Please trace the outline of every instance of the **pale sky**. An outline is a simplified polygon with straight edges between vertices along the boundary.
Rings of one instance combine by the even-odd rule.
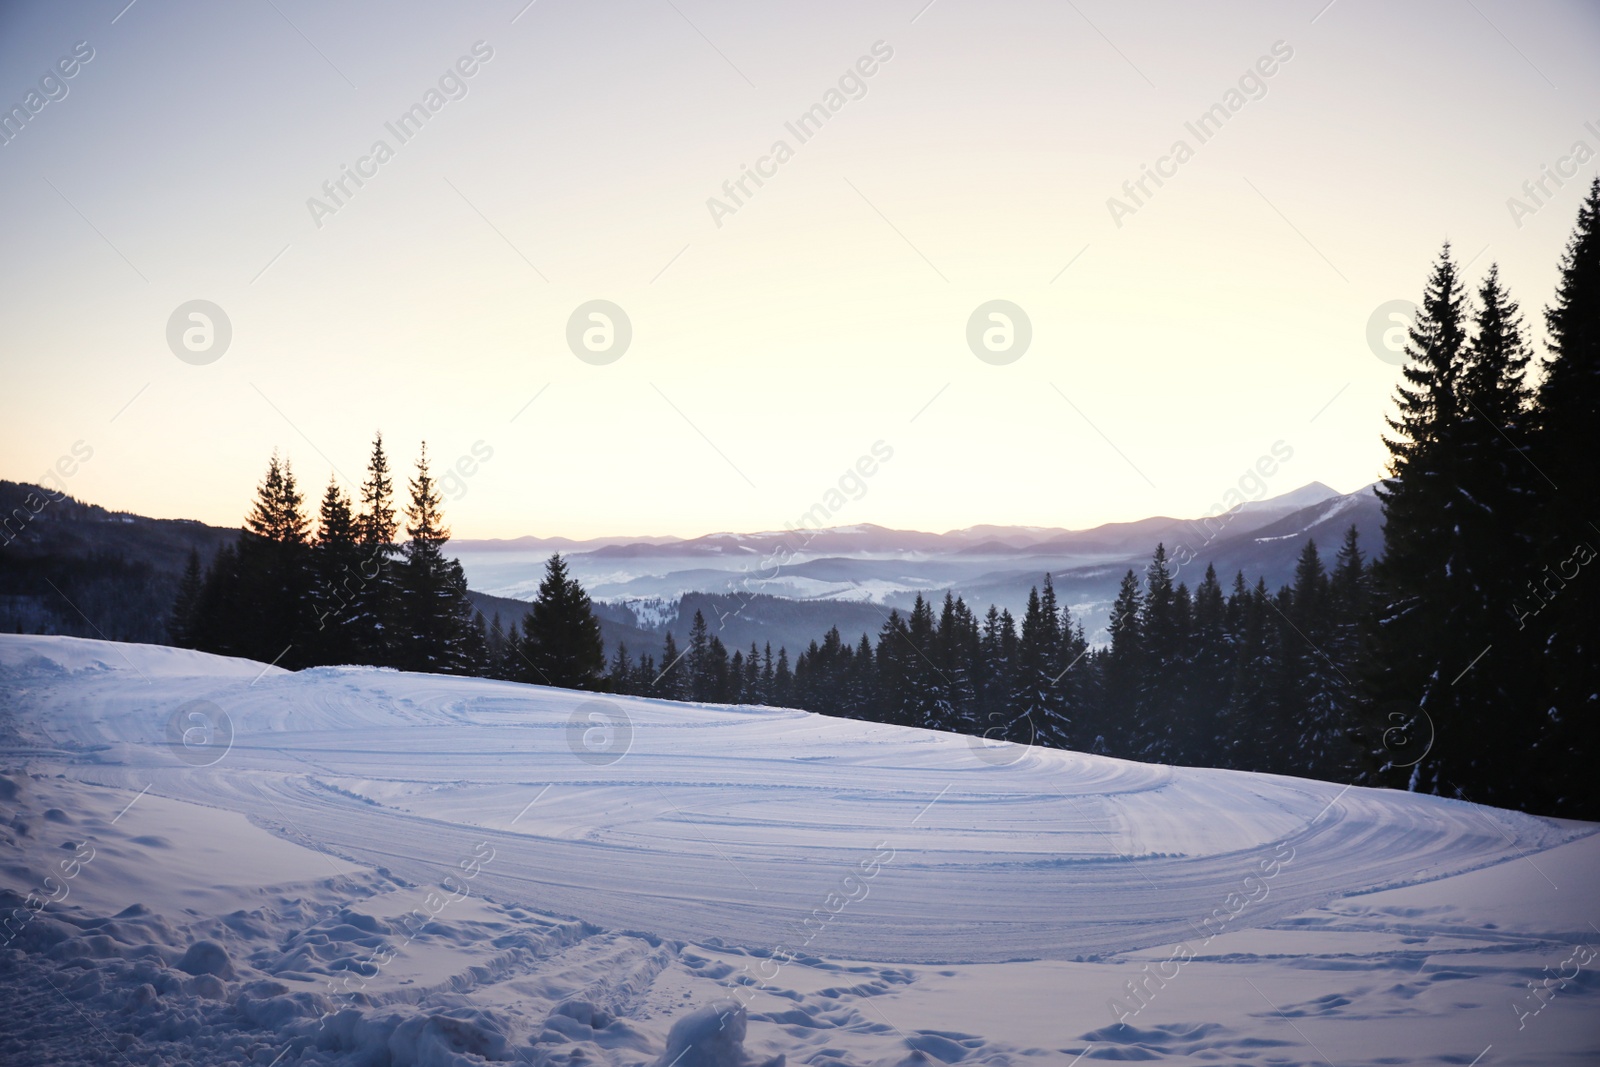
[[[375,428],[405,471],[426,437],[437,466],[493,450],[445,504],[458,538],[779,529],[813,506],[878,441],[893,451],[833,520],[940,531],[984,522],[1077,527],[1156,514],[1204,513],[1280,440],[1294,453],[1270,481],[1273,494],[1316,479],[1347,492],[1382,474],[1381,421],[1400,370],[1367,346],[1368,317],[1385,301],[1415,298],[1442,240],[1451,239],[1473,282],[1495,259],[1536,332],[1600,137],[1600,6],[1576,2],[1130,4],[879,0],[773,5],[684,0],[322,4],[301,0],[106,2],[0,7],[0,107],[25,109],[0,151],[7,252],[1,263],[0,477],[34,481],[80,440],[94,451],[67,481],[72,495],[116,509],[237,526],[275,446],[314,499],[334,468],[358,481]],[[968,318],[989,300],[1011,301],[1029,316],[1032,343],[1012,362],[981,360],[968,345]],[[582,360],[567,345],[568,318],[597,298],[626,311],[633,338],[614,361]],[[180,359],[167,339],[169,318],[192,299],[220,306],[232,327],[226,351]],[[1547,167],[1574,174],[1518,220],[1506,203]],[[1187,126],[1233,91],[1234,112],[1203,144]],[[785,124],[831,102],[828,121],[803,143]],[[418,103],[428,121],[404,143],[386,127]],[[758,164],[768,176],[731,201],[722,186]],[[1131,200],[1122,187],[1159,163],[1169,176]],[[322,189],[349,167],[370,175],[332,201]],[[1113,220],[1112,196],[1137,209]]]

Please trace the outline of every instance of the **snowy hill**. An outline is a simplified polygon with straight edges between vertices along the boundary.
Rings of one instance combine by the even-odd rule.
[[[1571,1063],[1600,1053],[1588,963],[1532,999],[1527,987],[1600,938],[1588,925],[1600,855],[1596,828],[1435,798],[1245,773],[1162,767],[765,708],[684,705],[367,668],[320,668],[297,673],[182,650],[47,637],[0,636],[0,914],[9,916],[0,980],[12,1016],[0,1038],[3,1062],[131,1062],[660,1064],[888,1064],[1073,1062],[1075,1057],[1200,1062],[1472,1062]]]

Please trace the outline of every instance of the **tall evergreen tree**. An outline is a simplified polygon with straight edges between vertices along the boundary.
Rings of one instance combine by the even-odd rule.
[[[1138,613],[1141,652],[1143,661],[1134,717],[1140,733],[1139,743],[1127,753],[1134,757],[1156,762],[1171,762],[1175,759],[1177,738],[1173,735],[1182,716],[1183,693],[1182,647],[1176,595],[1163,543],[1158,545],[1146,570],[1144,597]]]
[[[884,696],[884,721],[900,725],[920,725],[916,720],[918,706],[912,687],[912,681],[918,669],[915,664],[916,652],[907,626],[897,609],[892,609],[879,633],[875,651],[875,661],[878,691]]]
[[[689,682],[689,699],[704,702],[714,700],[714,681],[709,630],[701,610],[696,609],[691,625],[685,661]]]
[[[1284,664],[1296,684],[1291,706],[1295,721],[1286,738],[1292,742],[1288,767],[1294,772],[1315,777],[1326,777],[1341,751],[1346,724],[1339,718],[1341,692],[1355,683],[1346,677],[1331,652],[1332,620],[1330,582],[1313,539],[1307,539],[1297,561],[1292,590],[1291,635],[1283,654]]]
[[[665,633],[659,672],[647,683],[646,694],[664,699],[682,700],[689,698],[688,672],[683,662],[684,654],[680,652],[674,635],[669,627]]]
[[[590,598],[579,582],[569,574],[565,562],[558,553],[550,558],[535,600],[523,623],[524,654],[528,665],[523,680],[571,689],[596,690],[602,688],[605,665],[604,648],[598,620],[594,615]]]
[[[619,642],[607,674],[607,687],[610,692],[623,695],[628,695],[634,693],[633,680],[633,669],[625,642]]]
[[[355,605],[364,580],[361,571],[362,552],[358,540],[357,526],[348,500],[331,476],[320,506],[318,529],[311,553],[312,577],[311,599],[315,622],[311,638],[314,662],[328,664],[360,663],[364,644]]]
[[[1403,772],[1411,787],[1436,792],[1446,788],[1449,776],[1460,776],[1472,757],[1460,748],[1471,743],[1472,723],[1455,718],[1450,683],[1464,663],[1451,628],[1452,575],[1460,563],[1458,479],[1455,464],[1461,417],[1461,379],[1467,344],[1464,292],[1447,244],[1429,276],[1419,317],[1410,331],[1402,382],[1396,390],[1397,416],[1388,420],[1393,436],[1384,437],[1390,453],[1390,475],[1377,490],[1384,512],[1385,553],[1376,564],[1375,579],[1380,600],[1373,678],[1378,703],[1417,706],[1430,717],[1439,736],[1429,759]]]
[[[193,648],[197,646],[199,638],[198,631],[201,601],[204,585],[203,573],[198,550],[191,548],[175,601],[167,624],[169,639],[176,647]]]
[[[1511,629],[1508,605],[1516,599],[1518,569],[1506,563],[1535,555],[1528,529],[1539,478],[1526,452],[1529,392],[1523,379],[1530,359],[1516,304],[1500,282],[1497,267],[1491,266],[1478,292],[1474,334],[1464,354],[1460,386],[1462,409],[1453,465],[1457,483],[1451,527],[1459,545],[1449,575],[1452,598],[1448,620],[1457,658],[1449,664],[1451,718],[1471,730],[1472,751],[1446,743],[1444,753],[1458,753],[1457,765],[1441,791],[1464,791],[1475,798],[1516,807],[1528,802],[1528,774],[1539,774],[1536,768],[1505,774],[1508,756],[1538,734],[1546,721],[1527,664],[1540,658],[1543,643]]]
[[[1259,579],[1254,587],[1247,586],[1241,573],[1237,573],[1229,606],[1234,633],[1233,679],[1225,717],[1225,766],[1241,769],[1264,768],[1277,743],[1275,719],[1277,712],[1272,683],[1276,662],[1275,627],[1269,616],[1272,611],[1264,581]]]
[[[238,620],[241,608],[237,544],[223,544],[207,565],[200,595],[195,609],[193,629],[194,647],[201,651],[217,654],[238,656],[246,654],[240,641],[241,632]]]
[[[1147,660],[1142,629],[1142,589],[1133,571],[1129,569],[1124,576],[1112,607],[1108,626],[1111,643],[1103,665],[1104,698],[1101,735],[1097,740],[1098,749],[1130,756],[1144,742],[1144,736],[1139,719],[1142,710],[1141,701]]]
[[[1374,737],[1380,737],[1390,724],[1379,724],[1367,691],[1373,603],[1369,570],[1360,547],[1358,530],[1354,524],[1346,530],[1328,584],[1329,616],[1325,647],[1344,684],[1335,691],[1333,719],[1342,734],[1329,754],[1326,776],[1333,780],[1349,781],[1364,780],[1372,770],[1370,763]],[[1419,736],[1418,744],[1427,744],[1427,739]]]
[[[744,673],[742,685],[743,702],[751,704],[764,704],[767,700],[766,691],[762,683],[761,658],[757,643],[753,640],[744,661]]]
[[[716,703],[727,703],[731,701],[732,673],[731,666],[726,647],[718,635],[711,635],[708,647],[708,667],[709,679],[707,687],[709,701]]]
[[[310,663],[311,585],[307,539],[308,522],[291,467],[273,454],[239,542],[237,565],[238,597],[231,615],[232,629],[237,633],[236,652],[250,658],[293,668]]]
[[[474,610],[467,596],[466,578],[458,560],[444,558],[443,549],[451,534],[443,522],[441,493],[430,471],[425,441],[420,450],[415,476],[409,480],[410,502],[406,512],[408,537],[399,569],[397,617],[404,623],[398,648],[399,665],[408,670],[460,674],[475,673],[483,668],[483,639],[474,622]]]
[[[1600,583],[1594,558],[1600,550],[1600,476],[1593,459],[1595,432],[1600,423],[1600,180],[1592,182],[1563,255],[1555,298],[1544,314],[1550,354],[1539,389],[1531,453],[1539,472],[1537,516],[1530,525],[1535,544],[1530,563],[1518,579],[1517,634],[1543,642],[1542,726],[1534,742],[1541,770],[1531,781],[1545,810],[1575,818],[1600,819],[1600,801],[1589,760],[1600,747],[1600,614],[1593,606]]]
[[[1189,691],[1180,743],[1185,763],[1212,766],[1220,765],[1226,745],[1224,715],[1231,682],[1230,670],[1233,652],[1229,639],[1227,605],[1214,569],[1209,563],[1193,598],[1192,652],[1189,661]]]
[[[780,646],[774,670],[772,692],[773,703],[777,706],[784,707],[792,706],[793,678],[785,646]]]
[[[905,669],[903,719],[908,724],[930,729],[946,729],[951,708],[948,680],[937,665],[936,626],[931,604],[918,592],[904,632],[909,647],[904,658]]]
[[[356,518],[357,540],[362,552],[358,570],[361,580],[352,601],[354,625],[361,637],[360,653],[364,662],[382,666],[398,665],[403,635],[400,616],[398,582],[394,567],[400,551],[397,540],[398,527],[393,497],[393,481],[380,432],[375,434],[360,495],[360,510]]]

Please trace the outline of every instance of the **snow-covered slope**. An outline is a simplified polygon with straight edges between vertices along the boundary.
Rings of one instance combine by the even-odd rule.
[[[362,668],[293,672],[177,650],[56,638],[0,636],[1,755],[16,821],[0,849],[0,905],[17,908],[0,984],[64,1027],[81,1011],[146,1062],[267,1062],[478,1063],[468,1052],[529,1062],[732,1062],[784,1055],[803,1063],[1072,1061],[1073,1056],[1283,1062],[1396,1055],[1390,1062],[1469,1062],[1489,1043],[1518,1041],[1517,1063],[1598,1052],[1589,966],[1515,1016],[1504,1007],[1578,942],[1600,943],[1588,913],[1600,857],[1593,829],[1442,799],[1237,772],[1161,767],[769,709],[692,706]],[[62,1035],[43,1022],[0,1043],[0,1060],[29,1049],[56,1056]],[[687,1017],[715,1001],[715,1027]]]

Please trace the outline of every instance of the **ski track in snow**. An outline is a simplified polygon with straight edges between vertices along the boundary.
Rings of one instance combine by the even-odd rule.
[[[1502,1023],[1525,1022],[1500,1005],[1586,934],[1585,919],[1551,912],[1542,928],[1525,929],[1434,898],[1441,886],[1525,884],[1524,896],[1595,875],[1595,828],[1430,797],[1256,774],[1148,765],[1069,752],[981,747],[967,738],[766,708],[694,706],[364,668],[279,669],[167,648],[0,636],[0,755],[35,774],[16,803],[35,829],[0,847],[7,908],[47,875],[58,836],[102,850],[74,881],[78,895],[35,916],[0,957],[0,986],[35,1008],[20,1048],[56,1048],[75,1015],[151,1013],[195,1062],[480,1063],[472,1054],[531,1062],[667,1063],[666,1052],[730,1067],[784,1054],[801,1063],[1013,1062],[1016,1057],[1319,1062],[1360,1023],[1370,1034],[1466,1010],[1439,986],[1477,975]],[[178,759],[167,731],[173,712],[193,700],[212,701],[232,722],[232,747],[211,767]],[[1198,946],[1193,967],[1216,981],[1167,978],[1128,1025],[1114,1026],[1106,1004],[1180,941]],[[609,766],[580,760],[570,717],[595,706],[628,715],[632,746]],[[493,856],[427,928],[411,936],[401,918],[475,856]],[[1593,1030],[1567,1022],[1543,1024],[1565,1063],[1600,1049]],[[152,1024],[99,1036],[158,1063]],[[1470,1063],[1466,1045],[1383,1061]],[[1273,857],[1280,867],[1238,915],[1220,923]],[[330,1016],[329,984],[354,975],[359,994]],[[1567,1006],[1594,988],[1592,967],[1561,987]],[[711,1029],[684,1013],[730,994]],[[225,963],[211,968],[192,955],[195,940],[215,941]],[[249,1039],[219,1036],[222,1016],[260,1032]],[[1073,1004],[1031,1003],[1042,989],[1069,990]],[[41,967],[58,968],[48,990],[27,978]],[[1430,970],[1430,960],[1453,952],[1466,962]],[[769,955],[781,945],[800,952],[785,965]]]

